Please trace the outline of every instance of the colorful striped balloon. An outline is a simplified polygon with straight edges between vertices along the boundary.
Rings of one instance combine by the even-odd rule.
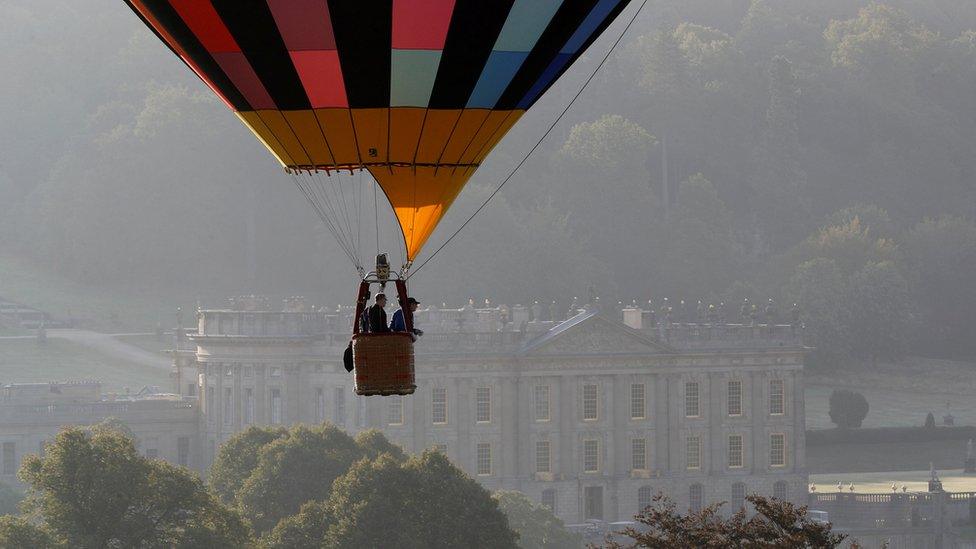
[[[394,209],[403,232],[408,260],[413,260],[467,180],[501,138],[629,3],[625,0],[125,0],[145,23],[228,105],[288,170],[369,170],[381,186]]]

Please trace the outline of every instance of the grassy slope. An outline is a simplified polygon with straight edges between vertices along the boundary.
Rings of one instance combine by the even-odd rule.
[[[105,331],[150,331],[161,321],[166,325],[172,324],[175,308],[182,304],[185,308],[190,301],[184,296],[179,296],[177,292],[168,292],[155,288],[101,288],[88,286],[44,270],[25,260],[6,254],[0,254],[0,297],[23,303],[61,318],[70,317],[83,319],[87,327]]]
[[[169,385],[168,371],[145,366],[114,358],[69,341],[51,338],[41,347],[32,339],[0,340],[0,382],[40,382],[91,379],[102,380],[104,391],[119,391],[126,386],[135,391],[145,385],[159,385],[165,390]]]

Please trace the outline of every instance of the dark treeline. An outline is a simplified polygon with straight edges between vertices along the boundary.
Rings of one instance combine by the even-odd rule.
[[[976,6],[967,0],[728,0],[652,0],[626,39],[568,116],[480,218],[414,280],[414,290],[429,302],[490,298],[496,302],[569,301],[593,288],[607,302],[669,298],[739,307],[745,297],[760,304],[773,297],[782,316],[797,301],[823,364],[854,356],[873,361],[899,358],[906,352],[971,357],[975,350],[976,268]],[[3,24],[0,55],[15,84],[0,90],[5,131],[0,138],[0,206],[4,213],[3,248],[87,283],[185,287],[198,294],[247,292],[305,293],[333,301],[348,301],[354,278],[341,253],[261,146],[127,11],[106,0],[81,8],[65,0],[40,4],[16,0]],[[427,248],[433,249],[460,224],[544,131],[609,45],[609,35],[529,113],[485,164]]]

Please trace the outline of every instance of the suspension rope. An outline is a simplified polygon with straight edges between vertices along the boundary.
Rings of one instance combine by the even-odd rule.
[[[462,224],[458,229],[413,271],[407,276],[406,280],[415,275],[455,238],[490,202],[506,184],[519,170],[550,134],[575,103],[605,64],[643,10],[648,0],[643,0],[633,15],[595,69],[591,73],[571,100],[539,139],[528,151],[521,160],[508,174],[488,197]]]

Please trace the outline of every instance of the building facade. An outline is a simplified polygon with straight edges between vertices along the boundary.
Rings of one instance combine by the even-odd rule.
[[[178,346],[174,356],[174,390],[190,400],[199,394],[199,437],[204,465],[210,463],[220,444],[249,425],[283,425],[329,421],[351,433],[375,427],[410,452],[438,449],[488,489],[517,489],[549,507],[566,522],[629,520],[660,491],[690,509],[725,500],[736,510],[747,494],[759,493],[805,503],[807,487],[804,459],[803,347],[793,326],[658,323],[647,327],[648,314],[632,308],[617,315],[583,309],[564,321],[533,320],[538,315],[523,307],[433,309],[417,312],[417,324],[427,332],[417,345],[417,392],[409,397],[356,397],[352,377],[343,369],[340,358],[348,340],[351,312],[306,311],[299,300],[288,301],[282,311],[271,311],[266,303],[240,300],[230,309],[199,311],[197,330]]]

